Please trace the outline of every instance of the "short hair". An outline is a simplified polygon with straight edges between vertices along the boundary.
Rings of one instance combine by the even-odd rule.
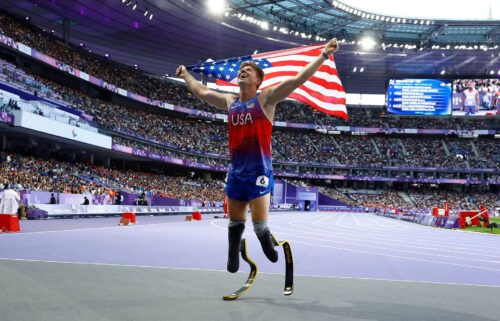
[[[251,61],[246,61],[241,64],[239,69],[241,70],[243,68],[247,66],[250,66],[256,72],[258,77],[261,79],[261,83],[258,85],[257,86],[257,90],[260,86],[264,78],[264,72],[262,68],[258,66],[255,62]]]

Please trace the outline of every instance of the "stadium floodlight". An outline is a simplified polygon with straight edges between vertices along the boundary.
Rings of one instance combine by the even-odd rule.
[[[493,75],[494,74],[494,70],[491,70],[490,73],[490,75]]]
[[[269,23],[266,21],[262,21],[260,25],[261,28],[267,30],[269,29]]]
[[[149,20],[152,20],[153,18],[153,14],[151,14],[149,18]]]
[[[138,5],[137,2],[133,5],[132,10],[135,10],[136,9]]]
[[[147,8],[145,12],[144,11],[144,16],[148,16],[147,15],[149,12]]]
[[[446,73],[445,70],[443,70],[439,73],[442,75],[444,75]]]
[[[353,72],[356,72],[357,71],[357,67],[354,67],[353,70]]]
[[[364,67],[361,67],[359,71],[360,72],[364,72]]]
[[[369,36],[362,38],[360,43],[362,48],[365,50],[372,50],[376,43],[374,39],[371,37],[367,37]]]
[[[214,14],[220,14],[224,11],[226,7],[226,3],[225,0],[207,0],[207,5],[210,12]]]

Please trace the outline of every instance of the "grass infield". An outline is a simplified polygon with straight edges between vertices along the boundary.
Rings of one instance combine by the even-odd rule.
[[[493,234],[500,234],[500,217],[496,217],[494,218],[490,218],[490,223],[495,222],[497,223],[499,227],[497,228],[493,228],[493,229],[492,233],[490,228],[476,227],[477,226],[472,227],[468,227],[464,230],[469,231],[471,231],[484,233]]]

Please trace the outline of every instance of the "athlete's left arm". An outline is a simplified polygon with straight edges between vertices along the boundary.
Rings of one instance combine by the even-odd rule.
[[[314,74],[330,55],[337,51],[339,47],[336,37],[326,44],[321,55],[319,55],[316,59],[312,61],[300,72],[296,76],[288,78],[281,83],[277,85],[264,90],[261,95],[264,95],[264,104],[267,106],[274,106],[281,101],[287,98],[293,91],[304,83]]]

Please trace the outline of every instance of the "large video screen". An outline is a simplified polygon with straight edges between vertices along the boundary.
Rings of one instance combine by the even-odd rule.
[[[453,94],[453,115],[476,116],[496,115],[500,115],[500,79],[457,79],[452,82]]]
[[[452,97],[452,90],[451,81],[435,79],[390,79],[387,91],[387,106],[389,114],[400,115],[419,115],[440,116],[451,115]]]

